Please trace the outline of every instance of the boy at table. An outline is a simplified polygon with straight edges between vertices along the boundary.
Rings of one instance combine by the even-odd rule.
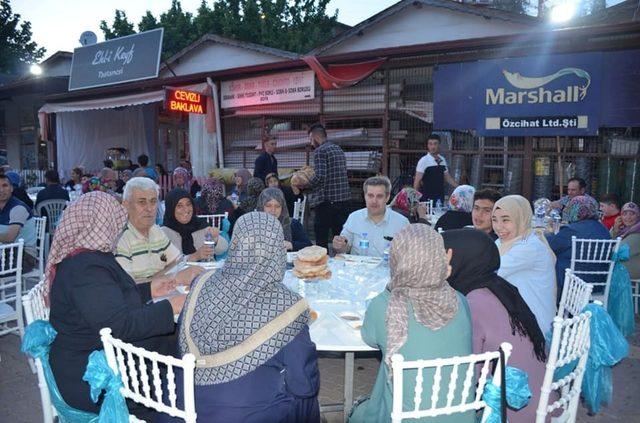
[[[366,208],[358,210],[350,214],[340,235],[333,238],[333,248],[336,253],[350,253],[356,255],[365,255],[382,257],[390,239],[397,233],[410,223],[407,218],[386,206],[390,198],[391,182],[386,176],[375,176],[367,179],[363,186]],[[369,243],[368,249],[364,252],[359,243],[365,236]]]

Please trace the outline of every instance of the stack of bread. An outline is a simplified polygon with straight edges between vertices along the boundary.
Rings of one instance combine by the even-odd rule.
[[[331,272],[327,266],[328,260],[327,249],[316,245],[304,248],[297,252],[297,258],[294,262],[293,274],[299,278],[308,280],[313,279],[329,279],[331,276]]]
[[[304,188],[308,186],[315,175],[315,172],[313,168],[308,166],[306,166],[298,171],[294,172],[291,178],[291,185],[301,188]]]

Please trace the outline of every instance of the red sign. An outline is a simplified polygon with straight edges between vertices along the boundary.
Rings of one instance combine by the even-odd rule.
[[[197,92],[173,88],[165,88],[165,109],[172,111],[200,114],[206,114],[206,96]]]

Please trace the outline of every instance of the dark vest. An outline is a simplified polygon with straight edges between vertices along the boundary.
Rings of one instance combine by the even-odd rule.
[[[422,178],[422,196],[421,201],[433,200],[434,204],[438,200],[444,203],[444,174],[446,167],[442,165],[438,165],[436,166],[431,166],[426,168]]]

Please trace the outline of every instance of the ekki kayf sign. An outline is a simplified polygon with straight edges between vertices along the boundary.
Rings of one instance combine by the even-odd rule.
[[[193,91],[176,88],[166,87],[165,90],[165,109],[170,111],[191,113],[196,114],[206,114],[206,95]]]
[[[223,81],[221,85],[221,108],[230,108],[296,101],[311,99],[315,98],[315,86],[314,71],[306,71],[282,73],[265,76],[229,81]]]
[[[158,77],[163,35],[163,27],[153,30],[110,40],[100,43],[76,48],[73,55],[69,83],[69,91],[116,84]]]
[[[573,54],[501,59],[439,66],[434,76],[435,95],[434,114],[434,125],[436,129],[475,129],[478,135],[487,136],[530,135],[543,136],[566,135],[596,135],[599,126],[602,62],[600,53]]]

